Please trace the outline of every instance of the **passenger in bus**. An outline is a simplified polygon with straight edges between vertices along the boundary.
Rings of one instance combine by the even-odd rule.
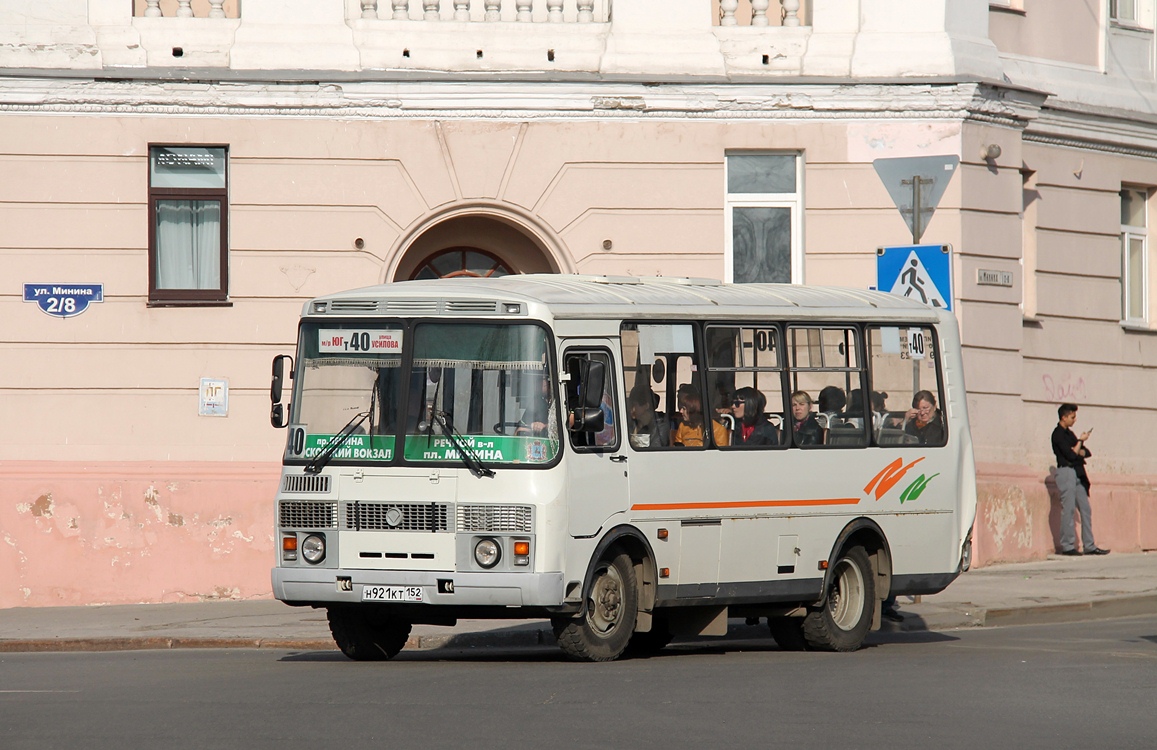
[[[820,392],[817,400],[819,412],[831,415],[841,415],[847,403],[847,399],[843,390],[836,386],[830,385],[823,388]]]
[[[888,397],[887,392],[877,391],[871,392],[871,406],[873,425],[874,429],[878,430],[883,425],[887,410],[886,404]]]
[[[665,417],[655,412],[657,397],[650,389],[642,386],[635,386],[628,396],[627,405],[630,419],[629,438],[632,447],[645,449],[650,448],[665,447],[669,446],[670,428]]]
[[[757,389],[750,387],[741,387],[736,392],[731,404],[735,423],[731,435],[731,445],[780,445],[780,436],[778,428],[770,422],[768,416],[764,411],[766,404],[766,397]]]
[[[929,391],[921,390],[916,393],[912,401],[912,407],[905,416],[904,432],[917,438],[920,445],[940,445],[944,443],[944,425],[939,412],[936,408],[935,396]]]
[[[861,426],[865,415],[863,394],[861,390],[857,389],[849,392],[849,399],[847,408],[844,416],[846,421],[850,421],[858,426]]]
[[[689,385],[682,385],[678,392],[678,404],[681,420],[678,426],[672,430],[671,445],[683,447],[702,447],[705,443],[705,421],[702,406],[702,399],[697,389]],[[715,445],[724,446],[729,444],[730,435],[724,425],[710,419]]]
[[[813,403],[809,393],[802,390],[798,390],[791,394],[792,427],[795,446],[802,446],[818,445],[822,443],[823,433],[811,409]]]

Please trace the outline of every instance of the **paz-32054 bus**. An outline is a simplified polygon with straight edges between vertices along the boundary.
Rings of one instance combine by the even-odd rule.
[[[975,479],[957,327],[951,315],[895,296],[866,291],[676,279],[530,275],[394,283],[319,297],[304,304],[296,357],[278,356],[273,367],[273,423],[288,430],[277,503],[274,595],[289,604],[325,608],[336,644],[351,659],[389,659],[403,649],[413,624],[454,624],[457,618],[549,618],[562,650],[571,658],[596,661],[663,648],[676,634],[724,635],[729,617],[766,618],[771,634],[783,649],[856,650],[879,620],[886,596],[939,592],[970,565]],[[282,402],[291,375],[291,403]]]

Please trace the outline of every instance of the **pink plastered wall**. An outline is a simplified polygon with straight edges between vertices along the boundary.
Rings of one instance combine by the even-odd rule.
[[[974,537],[974,567],[981,567],[997,563],[1042,559],[1058,549],[1060,522],[1060,502],[1052,475],[1056,469],[1035,472],[1026,467],[982,463],[978,468],[978,498]],[[1095,539],[1098,546],[1121,552],[1135,552],[1157,549],[1157,479],[1150,477],[1090,473],[1092,488],[1090,493]],[[1080,521],[1077,513],[1078,540],[1080,536]]]
[[[280,468],[274,464],[211,463],[124,463],[0,462],[0,607],[195,601],[213,599],[267,598],[271,595],[270,570],[273,561],[274,499]]]
[[[136,462],[114,463],[0,462],[0,607],[172,602],[271,597],[270,570],[274,562],[274,498],[279,472],[277,464]],[[1026,467],[984,464],[978,466],[978,501],[974,540],[974,567],[1044,558],[1056,549],[1061,508],[1048,472],[1034,472]],[[1122,553],[1157,549],[1157,479],[1093,474],[1092,501],[1097,544]]]

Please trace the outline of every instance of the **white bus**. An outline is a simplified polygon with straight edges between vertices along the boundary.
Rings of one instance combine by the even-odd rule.
[[[549,618],[563,652],[574,659],[600,661],[663,648],[675,634],[724,635],[729,617],[764,619],[782,649],[855,650],[879,623],[885,597],[939,592],[969,567],[976,491],[958,332],[952,314],[877,292],[685,279],[524,275],[492,279],[451,279],[394,283],[319,297],[304,304],[296,356],[274,359],[271,420],[288,431],[277,509],[273,594],[287,604],[325,608],[336,644],[353,660],[389,659],[403,649],[413,624],[455,624],[458,618]],[[293,378],[290,404],[282,403],[287,374]]]

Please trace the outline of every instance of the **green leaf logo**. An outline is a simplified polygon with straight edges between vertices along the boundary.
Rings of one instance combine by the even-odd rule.
[[[901,504],[910,501],[915,501],[922,493],[927,486],[939,473],[926,478],[923,473],[909,485],[903,492],[900,498]]]

